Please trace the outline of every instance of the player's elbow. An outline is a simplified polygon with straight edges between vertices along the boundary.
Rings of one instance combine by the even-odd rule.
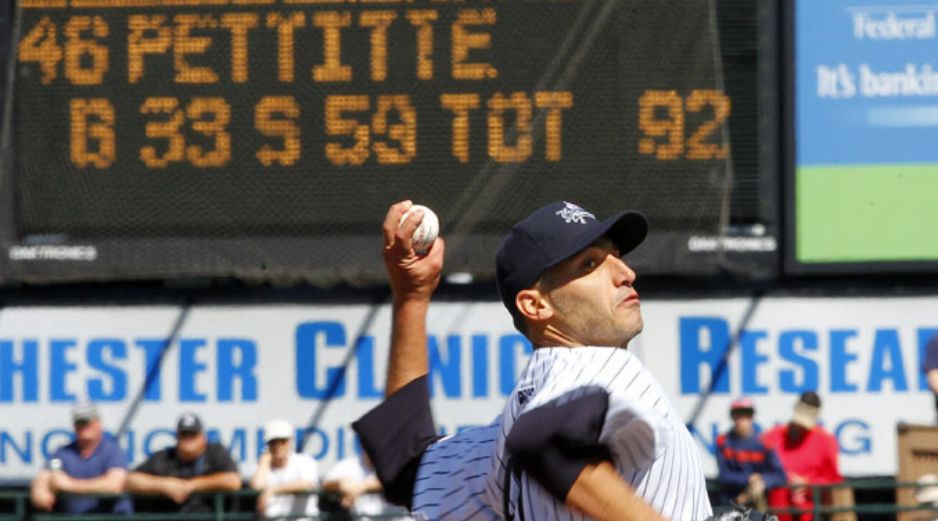
[[[603,391],[589,393],[562,403],[554,402],[548,403],[521,416],[513,426],[506,439],[506,447],[514,462],[559,500],[564,501],[577,478],[586,466],[611,459],[608,448],[598,441],[608,404],[608,394]]]

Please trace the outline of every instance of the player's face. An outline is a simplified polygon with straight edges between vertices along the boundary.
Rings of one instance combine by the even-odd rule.
[[[205,450],[207,443],[207,439],[204,433],[199,433],[183,431],[177,433],[177,440],[176,451],[180,460],[188,462],[197,459]]]
[[[734,424],[734,431],[741,437],[748,437],[753,431],[753,416],[746,414],[733,414],[732,417]]]
[[[273,459],[277,461],[285,461],[289,455],[290,451],[290,440],[286,438],[277,438],[279,439],[274,439],[268,442],[268,448]]]
[[[76,435],[76,439],[80,445],[91,444],[96,443],[102,437],[102,428],[100,422],[101,421],[96,418],[89,420],[76,422],[74,425]]]
[[[552,326],[576,343],[582,345],[625,347],[631,339],[641,332],[643,325],[638,294],[633,287],[637,275],[620,258],[619,252],[611,240],[604,237],[573,257],[551,268],[547,275],[547,298],[553,307]]]

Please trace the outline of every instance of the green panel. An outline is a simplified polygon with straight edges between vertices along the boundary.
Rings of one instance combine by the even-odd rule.
[[[938,164],[894,165],[830,166],[798,167],[796,173],[795,205],[796,239],[796,260],[808,263],[879,261],[909,261],[938,260]]]

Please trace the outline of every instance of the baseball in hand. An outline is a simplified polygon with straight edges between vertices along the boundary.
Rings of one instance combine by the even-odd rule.
[[[405,212],[401,219],[400,223],[403,223],[411,214],[417,210],[423,210],[423,220],[413,234],[413,248],[416,254],[421,255],[426,255],[439,232],[439,221],[437,215],[428,207],[421,205],[413,205],[410,209]]]

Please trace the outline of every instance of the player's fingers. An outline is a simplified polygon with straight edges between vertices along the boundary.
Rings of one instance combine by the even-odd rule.
[[[394,243],[396,233],[399,227],[402,215],[414,204],[409,199],[392,204],[389,208],[382,227],[384,238],[384,243],[386,248],[392,246]]]
[[[445,253],[445,240],[441,237],[437,237],[432,244],[426,256],[427,260],[432,263],[437,270],[442,269]]]
[[[394,240],[392,247],[400,250],[404,252],[413,252],[413,236],[415,231],[422,221],[424,216],[424,212],[418,209],[410,214],[403,220],[395,231]]]

